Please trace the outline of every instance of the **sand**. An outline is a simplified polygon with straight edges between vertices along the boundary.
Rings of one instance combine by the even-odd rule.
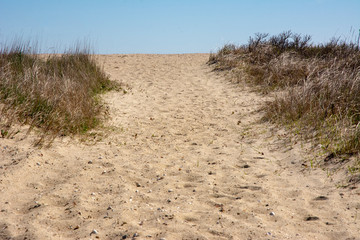
[[[0,139],[0,239],[215,239],[360,239],[360,191],[356,188],[339,188],[328,176],[327,172],[317,168],[311,169],[306,145],[292,143],[286,140],[289,135],[283,130],[276,130],[268,123],[261,122],[262,113],[260,109],[267,99],[245,86],[232,84],[223,75],[212,72],[210,67],[206,65],[208,54],[186,54],[182,55],[114,55],[98,56],[98,60],[112,79],[125,83],[127,93],[113,91],[102,96],[108,109],[109,118],[105,123],[103,135],[94,135],[99,140],[94,144],[84,143],[76,139],[57,138],[51,147],[39,149],[31,146],[36,138],[35,132],[24,138],[25,130],[16,135],[14,139]]]

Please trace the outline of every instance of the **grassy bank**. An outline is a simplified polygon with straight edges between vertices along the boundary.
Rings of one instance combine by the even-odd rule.
[[[14,133],[11,131],[13,123],[20,124],[26,124],[30,125],[30,129],[36,128],[42,131],[42,139],[46,136],[71,135],[85,132],[99,124],[99,115],[101,111],[101,106],[98,94],[111,89],[115,87],[115,85],[97,64],[88,50],[81,50],[77,48],[60,55],[50,55],[45,57],[32,52],[27,44],[17,43],[10,47],[5,47],[0,50],[0,107],[1,137],[7,137]]]
[[[273,37],[266,34],[257,34],[249,39],[248,43],[240,46],[226,45],[215,54],[211,55],[208,63],[213,65],[215,70],[222,71],[231,71],[238,82],[244,80],[253,85],[262,92],[266,93],[273,92],[276,96],[274,100],[265,107],[266,115],[266,120],[290,126],[303,136],[313,140],[332,156],[343,155],[352,155],[360,153],[360,50],[356,43],[334,39],[324,44],[311,44],[311,36],[304,36],[287,31]]]

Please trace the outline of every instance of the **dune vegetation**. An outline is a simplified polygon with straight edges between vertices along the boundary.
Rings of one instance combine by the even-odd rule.
[[[30,126],[30,130],[35,128],[40,130],[42,136],[40,142],[46,136],[69,135],[83,133],[99,124],[102,105],[98,94],[116,87],[115,83],[111,81],[101,68],[97,65],[89,50],[77,47],[62,54],[40,55],[35,52],[26,44],[17,42],[11,46],[0,49],[0,123],[1,137],[9,137],[17,132],[12,126],[16,124],[26,124]]]
[[[327,152],[328,159],[337,156],[348,156],[360,153],[360,50],[357,42],[333,39],[323,44],[312,44],[310,36],[297,34],[287,31],[273,37],[266,34],[257,34],[249,39],[248,43],[240,46],[229,44],[224,46],[216,53],[211,55],[208,62],[217,71],[229,71],[236,81],[245,81],[256,87],[260,91],[266,94],[270,93],[275,96],[271,102],[264,107],[266,120],[292,128],[301,137],[310,140]]]

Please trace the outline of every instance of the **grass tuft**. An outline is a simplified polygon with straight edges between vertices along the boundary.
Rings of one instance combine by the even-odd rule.
[[[358,45],[353,42],[343,41],[339,39],[332,39],[324,44],[312,44],[310,36],[297,34],[287,31],[278,35],[258,34],[250,38],[247,44],[239,46],[231,45],[226,45],[215,54],[211,55],[208,63],[214,65],[214,70],[227,71],[232,71],[239,81],[243,79],[257,87],[261,91],[266,93],[275,91],[276,96],[274,100],[265,107],[266,112],[265,119],[282,124],[290,125],[305,136],[314,140],[326,150],[335,154],[359,154],[360,148],[360,50]]]
[[[112,82],[100,67],[96,64],[95,60],[87,49],[76,48],[60,55],[41,56],[31,51],[30,45],[19,42],[10,47],[5,47],[0,50],[0,106],[1,136],[8,136],[9,130],[13,123],[29,124],[31,129],[35,127],[43,130],[43,136],[47,136],[70,135],[82,133],[98,125],[100,121],[99,116],[101,109],[101,103],[97,95],[106,91],[116,88],[116,83]]]

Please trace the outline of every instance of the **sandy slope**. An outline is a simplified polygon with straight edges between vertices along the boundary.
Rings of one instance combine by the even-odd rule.
[[[269,130],[269,125],[258,122],[262,115],[258,110],[264,99],[246,88],[229,83],[223,76],[212,73],[206,62],[208,55],[204,54],[184,55],[121,55],[99,56],[99,60],[113,79],[119,80],[131,87],[127,94],[112,92],[104,96],[109,108],[111,119],[107,124],[114,130],[96,144],[90,146],[66,139],[57,139],[50,149],[38,149],[31,147],[32,136],[22,140],[23,133],[18,134],[14,139],[0,139],[0,239],[121,239],[125,237],[142,239],[360,239],[360,191],[356,189],[337,189],[322,170],[306,170],[302,164],[308,160],[299,147],[289,148],[283,144],[286,135]],[[95,229],[97,233],[90,234]]]

